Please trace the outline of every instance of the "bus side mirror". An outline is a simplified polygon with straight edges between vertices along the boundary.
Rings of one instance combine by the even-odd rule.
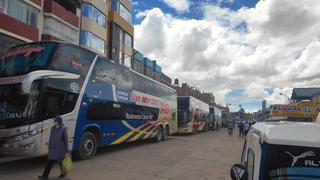
[[[244,165],[239,164],[235,164],[231,167],[230,174],[232,180],[248,180],[248,172],[246,168],[247,167],[242,166]]]

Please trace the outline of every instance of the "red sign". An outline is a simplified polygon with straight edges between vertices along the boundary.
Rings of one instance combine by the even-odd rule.
[[[155,99],[145,96],[140,96],[136,94],[132,93],[131,94],[131,98],[130,96],[131,101],[136,102],[141,102],[145,104],[158,105],[158,101]]]
[[[6,55],[4,55],[2,59],[3,59],[14,56],[21,55],[26,56],[30,56],[32,53],[44,51],[43,50],[46,48],[38,46],[40,47],[23,47],[9,51]]]

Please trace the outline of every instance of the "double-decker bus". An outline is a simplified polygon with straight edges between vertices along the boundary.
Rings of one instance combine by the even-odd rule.
[[[210,115],[209,114],[210,118],[212,118],[211,122],[211,126],[210,126],[212,130],[217,130],[222,127],[222,113],[221,109],[217,108],[219,107],[214,106],[210,106],[210,113],[209,111]]]
[[[152,138],[157,141],[166,140],[169,135],[177,131],[177,96],[175,90],[149,78],[133,71],[102,56],[75,45],[57,42],[36,42],[17,46],[12,48],[1,58],[0,79],[0,153],[5,154],[14,154],[27,157],[45,155],[48,151],[48,143],[50,131],[54,117],[61,116],[68,133],[69,149],[78,154],[81,159],[87,159],[94,156],[98,146],[111,145]]]
[[[195,134],[201,131],[203,131],[207,129],[208,122],[209,106],[209,105],[204,102],[197,99],[191,96],[179,96],[178,99],[178,134],[191,134],[189,133]]]

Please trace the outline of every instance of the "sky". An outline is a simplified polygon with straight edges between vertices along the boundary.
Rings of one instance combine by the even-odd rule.
[[[162,67],[163,72],[173,79],[178,78],[181,83],[185,82],[204,91],[213,92],[216,98],[216,102],[220,104],[230,104],[231,110],[236,111],[240,105],[250,112],[261,109],[261,100],[266,99],[268,105],[279,103],[287,103],[294,87],[320,87],[320,81],[318,68],[320,64],[320,0],[301,0],[297,1],[287,0],[150,0],[133,0],[133,22],[135,30],[134,44],[135,48],[151,59],[155,59]]]

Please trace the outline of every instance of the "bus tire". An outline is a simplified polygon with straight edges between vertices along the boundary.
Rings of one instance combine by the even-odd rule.
[[[83,134],[83,135],[80,142],[80,146],[78,151],[78,155],[79,159],[83,160],[92,158],[96,154],[97,148],[97,139],[94,133],[88,131]]]
[[[169,135],[169,126],[167,125],[164,129],[163,133],[162,138],[163,141],[167,140]]]
[[[157,134],[154,140],[156,140],[154,141],[158,143],[162,141],[163,137],[163,130],[162,126],[159,126],[157,130]]]

